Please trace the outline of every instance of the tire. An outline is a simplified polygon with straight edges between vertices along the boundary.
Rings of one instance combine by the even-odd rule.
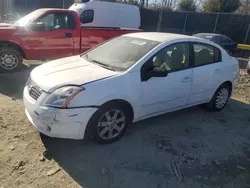
[[[221,85],[216,91],[213,97],[210,102],[205,105],[207,109],[211,110],[212,111],[221,111],[226,105],[227,104],[231,94],[231,90],[229,86],[229,84],[225,83]]]
[[[102,144],[107,144],[112,143],[120,139],[124,134],[125,133],[131,118],[129,114],[130,114],[127,107],[122,104],[118,102],[111,102],[103,105],[91,118],[87,126],[86,135],[87,136],[97,143]],[[117,116],[117,118],[115,118],[115,113]]]
[[[3,72],[8,73],[13,72],[18,70],[24,66],[23,63],[23,58],[20,52],[16,49],[12,47],[2,47],[0,50],[0,72]]]

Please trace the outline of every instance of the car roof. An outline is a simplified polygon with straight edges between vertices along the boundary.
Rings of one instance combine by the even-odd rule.
[[[137,33],[132,33],[124,35],[122,36],[125,36],[137,38],[156,41],[163,43],[162,42],[170,41],[176,39],[196,39],[196,37],[185,35],[169,33],[153,32],[139,32]]]
[[[53,11],[66,12],[70,12],[68,11],[72,12],[74,11],[66,9],[54,8],[39,8],[41,9],[36,9],[38,10],[45,11],[43,12]]]
[[[197,33],[193,36],[198,35],[203,35],[216,36],[226,36],[222,34],[212,33]]]

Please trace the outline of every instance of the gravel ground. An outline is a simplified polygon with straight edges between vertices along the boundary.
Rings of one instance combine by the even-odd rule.
[[[185,188],[209,188],[213,187],[238,188],[250,188],[250,76],[246,74],[244,67],[245,63],[241,61],[241,76],[233,97],[223,112],[215,113],[208,112],[200,107],[194,107],[147,120],[131,125],[125,137],[119,141],[110,145],[97,145],[88,141],[78,141],[46,138],[41,139],[39,135],[28,121],[24,113],[24,106],[22,100],[22,90],[29,75],[31,67],[18,73],[0,75],[0,188],[21,187],[53,187],[116,188]]]

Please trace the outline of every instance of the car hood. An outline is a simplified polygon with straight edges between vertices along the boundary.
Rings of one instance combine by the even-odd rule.
[[[0,29],[14,29],[17,27],[13,24],[7,23],[0,23]]]
[[[118,74],[118,72],[111,71],[100,66],[89,62],[84,59],[78,55],[78,56],[69,57],[52,61],[39,66],[34,69],[31,73],[31,80],[36,83],[39,87],[45,91],[49,92],[53,91],[59,87],[66,85],[81,85],[109,77],[113,76]]]

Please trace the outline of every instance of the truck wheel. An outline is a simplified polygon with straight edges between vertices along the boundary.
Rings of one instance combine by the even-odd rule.
[[[18,50],[14,48],[8,47],[4,47],[0,49],[0,72],[11,72],[15,71],[19,69],[23,66],[23,58]]]

